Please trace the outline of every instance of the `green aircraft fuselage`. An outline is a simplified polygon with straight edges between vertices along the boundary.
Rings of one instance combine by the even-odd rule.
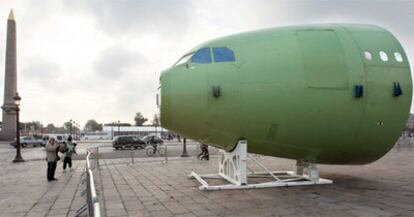
[[[162,73],[160,78],[161,88],[161,118],[162,126],[190,138],[230,151],[234,149],[239,139],[246,139],[248,143],[248,151],[252,153],[330,164],[364,164],[377,160],[390,150],[398,138],[405,126],[409,113],[412,95],[412,85],[410,69],[406,54],[397,39],[389,32],[382,28],[371,25],[341,24],[323,24],[276,28],[238,34],[221,38],[207,42],[193,49],[185,55],[173,66]]]

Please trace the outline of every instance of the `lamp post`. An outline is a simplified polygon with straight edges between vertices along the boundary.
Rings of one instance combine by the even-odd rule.
[[[111,140],[113,140],[114,134],[113,128],[114,126],[114,122],[112,122],[111,127]]]
[[[118,137],[120,134],[120,120],[117,121],[118,127]]]
[[[70,135],[72,138],[72,129],[73,121],[74,120],[70,119],[70,127],[69,125],[70,131]]]
[[[77,127],[78,129],[78,123],[74,121],[72,121],[73,123],[73,125],[71,125],[71,129],[72,127],[71,131],[74,135],[74,139],[73,137],[74,141],[78,136],[78,132]],[[74,130],[73,127],[72,126],[74,126]]]
[[[19,116],[20,108],[19,108],[21,100],[21,98],[16,91],[16,95],[13,98],[15,103],[16,119],[16,155],[14,161],[13,159],[13,163],[24,162],[24,160],[21,155],[21,150],[20,137],[20,133]]]
[[[186,137],[184,137],[183,140],[183,151],[181,155],[181,157],[189,157],[188,153],[187,152],[186,141]]]

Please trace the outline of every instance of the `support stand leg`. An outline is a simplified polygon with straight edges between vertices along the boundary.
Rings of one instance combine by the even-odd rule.
[[[241,140],[234,151],[228,152],[220,150],[219,170],[217,174],[200,175],[192,171],[189,178],[194,178],[201,183],[200,190],[240,189],[278,187],[287,186],[309,185],[322,184],[331,184],[332,180],[323,179],[319,177],[319,172],[315,163],[298,160],[296,164],[296,168],[294,172],[290,171],[270,171],[262,164],[254,158],[249,158],[265,171],[263,172],[257,172],[247,173],[247,161],[248,157],[247,150],[247,141]],[[205,179],[224,179],[231,184],[219,185],[209,185]],[[248,184],[248,178],[269,178],[273,181],[252,184]]]

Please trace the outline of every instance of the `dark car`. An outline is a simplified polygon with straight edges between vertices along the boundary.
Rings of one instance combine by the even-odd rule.
[[[146,144],[163,144],[163,140],[159,137],[155,135],[149,135],[147,136],[146,136],[142,139],[144,140]]]
[[[145,148],[146,144],[145,141],[144,141],[137,137],[133,136],[115,136],[112,142],[113,147],[117,150],[120,149],[125,149],[129,148],[130,149],[134,148],[137,149],[141,149]]]

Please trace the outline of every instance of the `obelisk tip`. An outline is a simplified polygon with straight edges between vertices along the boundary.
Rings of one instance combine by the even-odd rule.
[[[12,8],[9,14],[8,20],[10,20],[15,21],[14,12],[13,14],[13,10]]]

